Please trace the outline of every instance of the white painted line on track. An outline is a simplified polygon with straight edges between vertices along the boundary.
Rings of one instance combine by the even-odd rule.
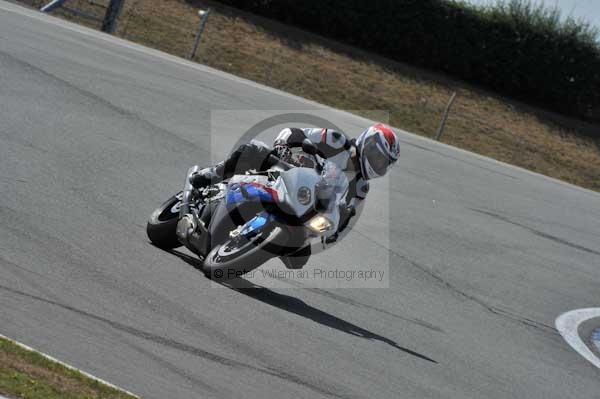
[[[555,324],[556,328],[568,344],[587,360],[592,363],[595,367],[600,368],[600,359],[586,344],[580,336],[578,332],[579,326],[586,321],[596,318],[600,318],[600,308],[587,308],[585,309],[579,309],[567,312],[561,315],[556,319]]]
[[[80,369],[74,367],[66,363],[48,355],[24,344],[14,340],[0,333],[0,338],[7,340],[24,349],[28,351],[34,352],[53,362],[60,364],[66,368],[71,370],[76,371],[89,378],[109,387],[125,393],[131,396],[139,399],[140,396],[126,390],[111,383],[99,378]],[[0,399],[8,399],[1,396],[0,395]]]
[[[284,97],[291,98],[303,103],[323,109],[332,110],[350,116],[356,120],[361,120],[371,125],[373,121],[355,114],[318,103],[265,85],[200,64],[154,49],[101,32],[67,21],[16,4],[0,1],[0,10],[20,15],[84,35],[151,56],[202,72],[233,81]],[[415,140],[436,147],[450,150],[463,154],[468,154],[476,159],[541,178],[547,181],[597,197],[600,193],[548,176],[475,153],[421,136],[407,131],[395,128],[402,134]]]

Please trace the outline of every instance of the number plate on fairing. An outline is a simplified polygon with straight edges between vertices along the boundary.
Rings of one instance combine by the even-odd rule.
[[[280,198],[281,202],[286,202],[299,218],[305,214],[313,207],[315,195],[314,191],[316,183],[320,180],[320,176],[314,169],[306,168],[295,168],[281,174],[279,184],[283,185],[285,189],[277,190],[283,194]],[[299,191],[303,191],[302,204],[299,199],[298,194]]]

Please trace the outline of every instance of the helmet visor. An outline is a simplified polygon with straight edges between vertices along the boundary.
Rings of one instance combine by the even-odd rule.
[[[366,158],[370,166],[377,175],[382,176],[386,173],[388,169],[393,162],[385,153],[383,149],[381,143],[379,143],[379,139],[378,135],[374,135],[367,138],[365,142],[363,150]]]

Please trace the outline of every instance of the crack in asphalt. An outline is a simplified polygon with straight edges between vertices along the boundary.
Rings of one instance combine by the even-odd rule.
[[[481,306],[491,313],[501,316],[538,329],[543,329],[558,335],[558,333],[553,327],[543,323],[525,317],[496,306],[491,305],[479,298],[471,294],[466,293],[451,283],[447,281],[441,276],[428,268],[413,261],[402,255],[390,250],[391,253],[401,258],[415,267],[431,276],[432,277],[450,290],[465,298],[474,302]]]
[[[220,283],[222,285],[249,297],[260,301],[264,303],[298,315],[323,325],[351,335],[371,340],[379,341],[387,344],[403,352],[424,360],[437,364],[437,361],[427,356],[415,351],[402,346],[388,338],[360,327],[326,312],[309,305],[305,302],[295,297],[290,296],[275,292],[269,289],[253,283],[242,278],[236,278]],[[179,251],[171,250],[169,252],[183,260],[195,268],[200,267],[196,259]]]
[[[145,340],[175,349],[217,363],[234,368],[251,370],[273,376],[303,386],[323,395],[340,398],[346,398],[333,390],[325,388],[304,380],[297,376],[278,369],[267,367],[259,367],[232,359],[183,343],[145,331],[136,328],[119,322],[108,319],[74,307],[1,285],[0,289],[21,296],[29,298],[49,304],[78,314],[91,319],[107,324],[116,330],[124,332]]]
[[[558,334],[555,328],[546,324],[525,317],[496,306],[491,305],[479,298],[463,291],[454,285],[447,281],[440,275],[426,267],[391,249],[370,238],[366,235],[355,229],[352,231],[354,231],[375,244],[385,249],[393,255],[402,259],[433,278],[448,289],[465,298],[474,302],[483,307],[489,312],[535,328],[546,330],[555,334]]]
[[[376,311],[380,313],[388,315],[395,318],[421,326],[434,331],[444,333],[444,330],[437,326],[422,320],[403,316],[366,304],[359,302],[347,297],[335,294],[329,291],[323,289],[307,287],[296,281],[285,278],[281,278],[282,281],[317,294],[323,296],[333,299],[346,304],[367,309]]]
[[[545,238],[550,240],[570,247],[576,249],[596,255],[600,255],[600,252],[568,241],[556,236],[554,236],[518,222],[516,222],[504,216],[488,211],[480,209],[474,208],[467,208],[472,211],[489,216],[510,224],[520,227],[529,231],[540,237]]]
[[[0,255],[0,263],[3,264],[7,264],[15,268],[38,276],[39,277],[46,279],[51,279],[53,278],[49,276],[27,268],[17,264]]]
[[[47,79],[51,79],[72,90],[92,102],[99,104],[116,113],[126,118],[142,124],[148,128],[147,130],[161,135],[168,138],[169,142],[175,142],[183,148],[189,151],[190,148],[201,152],[210,153],[209,151],[195,143],[182,138],[177,134],[154,124],[143,118],[139,115],[116,105],[102,97],[90,91],[84,89],[37,66],[16,57],[8,52],[0,51],[0,56],[3,56],[24,68],[29,70]]]
[[[257,287],[255,288],[232,288],[241,293],[265,303],[312,320],[318,323],[348,334],[366,339],[379,341],[403,352],[426,361],[437,364],[438,362],[427,356],[415,351],[402,346],[390,339],[360,327],[309,305],[297,298],[292,297],[274,292],[264,287]]]
[[[202,388],[203,390],[215,393],[220,393],[214,387],[202,380],[194,376],[188,371],[166,360],[162,357],[153,353],[153,352],[142,347],[132,342],[127,342],[128,347],[129,346],[145,357],[150,359],[172,373],[182,378],[196,386]]]
[[[22,292],[22,294],[75,312],[95,319],[94,315],[89,315],[84,311],[79,312],[78,310],[58,302],[58,298],[50,293],[46,291],[44,287],[34,283],[28,279],[29,284],[43,293],[46,294],[47,298],[43,298]],[[286,373],[281,370],[281,366],[268,366],[264,368],[272,372],[267,375],[279,376],[295,383],[313,389],[312,385],[307,385],[308,383],[292,374]],[[191,323],[192,327],[206,331],[208,327],[203,323],[198,320],[190,313],[186,312],[184,319],[187,323]],[[51,279],[51,277],[27,269],[7,260],[0,255],[0,261],[21,270],[32,273],[45,279]],[[181,374],[176,371],[177,366],[168,363],[170,366],[163,364],[164,367],[192,382],[196,382],[200,381],[192,376],[185,374]],[[145,298],[151,298],[157,301],[166,302],[170,305],[174,304],[164,298],[157,299],[148,292],[144,292],[140,295]],[[124,286],[111,281],[107,286],[116,289],[120,291],[124,291]],[[255,357],[264,363],[269,363],[269,360],[261,359],[261,354],[254,351],[250,351],[249,355]],[[211,329],[210,334],[213,338],[218,336],[218,338],[221,342],[225,342],[224,336]],[[133,333],[110,324],[119,331],[128,333],[140,338],[139,334]],[[326,391],[322,389],[321,393],[332,392],[339,392],[339,388],[332,387]],[[151,307],[150,311],[161,313],[157,308]],[[157,340],[148,339],[148,337],[141,337],[155,343]],[[331,393],[331,395],[339,397],[346,397],[339,394],[335,394]],[[103,320],[108,323],[112,323],[109,319]],[[253,369],[265,372],[258,367]],[[0,289],[9,289],[0,285]],[[183,348],[174,348],[189,352]],[[172,346],[167,343],[161,342],[167,346]],[[174,316],[173,311],[168,316]],[[231,340],[226,342],[231,345]],[[183,320],[176,319],[181,323]],[[146,305],[145,302],[139,305]],[[132,347],[137,348],[133,345],[129,343]],[[48,297],[53,297],[52,299],[48,299]],[[198,353],[192,353],[194,356]],[[141,289],[137,286],[136,289]],[[51,300],[56,298],[56,301]]]

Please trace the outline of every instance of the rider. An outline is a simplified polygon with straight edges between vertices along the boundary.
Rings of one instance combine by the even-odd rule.
[[[342,238],[342,232],[346,230],[369,191],[369,180],[383,176],[398,159],[400,154],[399,141],[394,131],[389,126],[379,123],[368,128],[356,139],[350,139],[344,133],[324,128],[287,128],[282,130],[274,141],[274,149],[255,139],[237,148],[227,159],[211,167],[200,169],[196,167],[189,177],[189,183],[197,189],[225,180],[236,174],[243,174],[250,169],[261,170],[269,169],[273,154],[285,162],[290,162],[292,157],[292,149],[302,147],[302,143],[307,139],[317,146],[319,156],[335,164],[347,174],[349,183],[348,193],[340,205],[340,220],[338,231],[327,239],[329,244]],[[182,211],[185,215],[180,220],[177,230],[180,240],[187,245],[188,239],[197,230],[199,223],[184,199]],[[304,254],[305,262],[309,255]]]

